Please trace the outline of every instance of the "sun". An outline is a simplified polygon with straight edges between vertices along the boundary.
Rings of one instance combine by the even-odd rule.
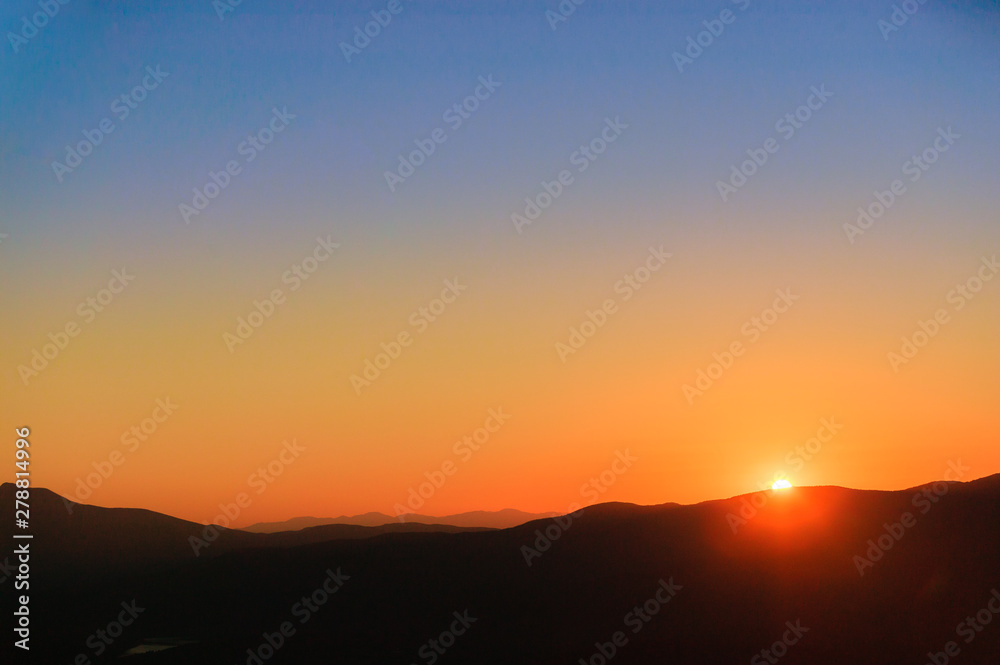
[[[787,480],[781,479],[774,482],[772,486],[772,490],[777,490],[788,489],[792,487],[791,483]]]

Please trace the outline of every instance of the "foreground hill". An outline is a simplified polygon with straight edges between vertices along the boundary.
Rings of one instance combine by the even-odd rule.
[[[114,574],[111,564],[67,587],[37,591],[32,598],[39,662],[70,662],[80,652],[98,662],[87,638],[121,613],[121,603],[134,601],[145,610],[102,655],[107,659],[152,638],[190,641],[182,646],[117,661],[139,665],[174,663],[580,663],[723,663],[894,664],[931,662],[928,655],[960,650],[948,659],[960,665],[994,664],[1000,649],[1000,589],[1000,479],[999,475],[967,483],[942,483],[893,493],[820,487],[761,493],[689,506],[606,504],[589,507],[574,517],[536,521],[506,530],[452,533],[388,533],[369,538],[284,546],[246,547],[126,576]],[[51,556],[72,559],[72,550],[61,550]],[[977,628],[959,623],[978,618]]]

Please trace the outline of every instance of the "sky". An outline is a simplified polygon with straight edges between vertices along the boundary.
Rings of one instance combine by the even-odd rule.
[[[405,510],[441,515],[473,510],[563,511],[598,501],[689,503],[755,491],[782,475],[795,484],[896,490],[940,478],[958,465],[963,481],[1000,472],[1000,345],[998,174],[1000,170],[1000,18],[995,2],[896,3],[658,2],[225,2],[42,3],[12,0],[0,8],[0,240],[2,429],[31,428],[31,482],[87,504],[142,507],[205,523],[243,495],[234,523]]]

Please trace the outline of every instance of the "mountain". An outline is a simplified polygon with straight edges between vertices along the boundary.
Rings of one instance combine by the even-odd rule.
[[[529,521],[554,517],[558,513],[528,513],[514,509],[505,509],[498,511],[475,511],[439,517],[430,516],[414,513],[404,513],[396,517],[377,512],[371,512],[360,515],[331,518],[299,517],[280,522],[261,522],[242,528],[242,530],[257,533],[271,533],[283,531],[293,531],[309,527],[333,524],[347,524],[373,527],[401,523],[435,525],[446,525],[462,527],[479,527],[501,529],[520,525]]]
[[[33,488],[30,503],[32,534],[40,546],[34,562],[51,564],[51,573],[58,579],[80,574],[92,575],[98,572],[111,575],[159,569],[196,559],[217,557],[240,549],[282,547],[333,540],[370,538],[384,533],[439,532],[453,533],[469,529],[447,525],[393,522],[374,527],[344,524],[323,525],[290,532],[254,533],[186,521],[144,509],[108,508],[74,503],[46,489]],[[5,534],[13,530],[14,484],[5,482],[0,488],[0,506],[11,507],[0,519]]]
[[[94,663],[108,661],[140,644],[182,643],[174,648],[127,657],[128,665],[323,663],[622,663],[693,664],[762,663],[829,665],[851,662],[887,665],[953,661],[959,665],[996,665],[1000,642],[1000,474],[966,483],[942,482],[900,491],[863,491],[834,487],[804,487],[687,505],[641,506],[619,503],[591,505],[575,515],[534,521],[510,529],[445,533],[384,533],[366,538],[256,546],[266,534],[236,534],[228,551],[121,573],[129,557],[110,551],[131,541],[133,551],[143,553],[159,527],[175,529],[157,541],[162,548],[186,534],[170,518],[145,511],[103,511],[104,531],[89,544],[90,569],[75,565],[77,553],[39,520],[32,567],[33,662],[71,662],[82,652]],[[133,602],[143,611],[98,658],[91,638]],[[9,492],[0,493],[0,524],[10,530],[13,512]],[[72,583],[55,582],[54,565],[78,570]],[[116,525],[126,520],[136,531],[115,535]]]

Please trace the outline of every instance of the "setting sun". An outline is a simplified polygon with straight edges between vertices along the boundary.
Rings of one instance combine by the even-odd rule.
[[[787,489],[792,487],[791,483],[788,480],[782,479],[774,482],[772,486],[772,490],[776,490]]]

